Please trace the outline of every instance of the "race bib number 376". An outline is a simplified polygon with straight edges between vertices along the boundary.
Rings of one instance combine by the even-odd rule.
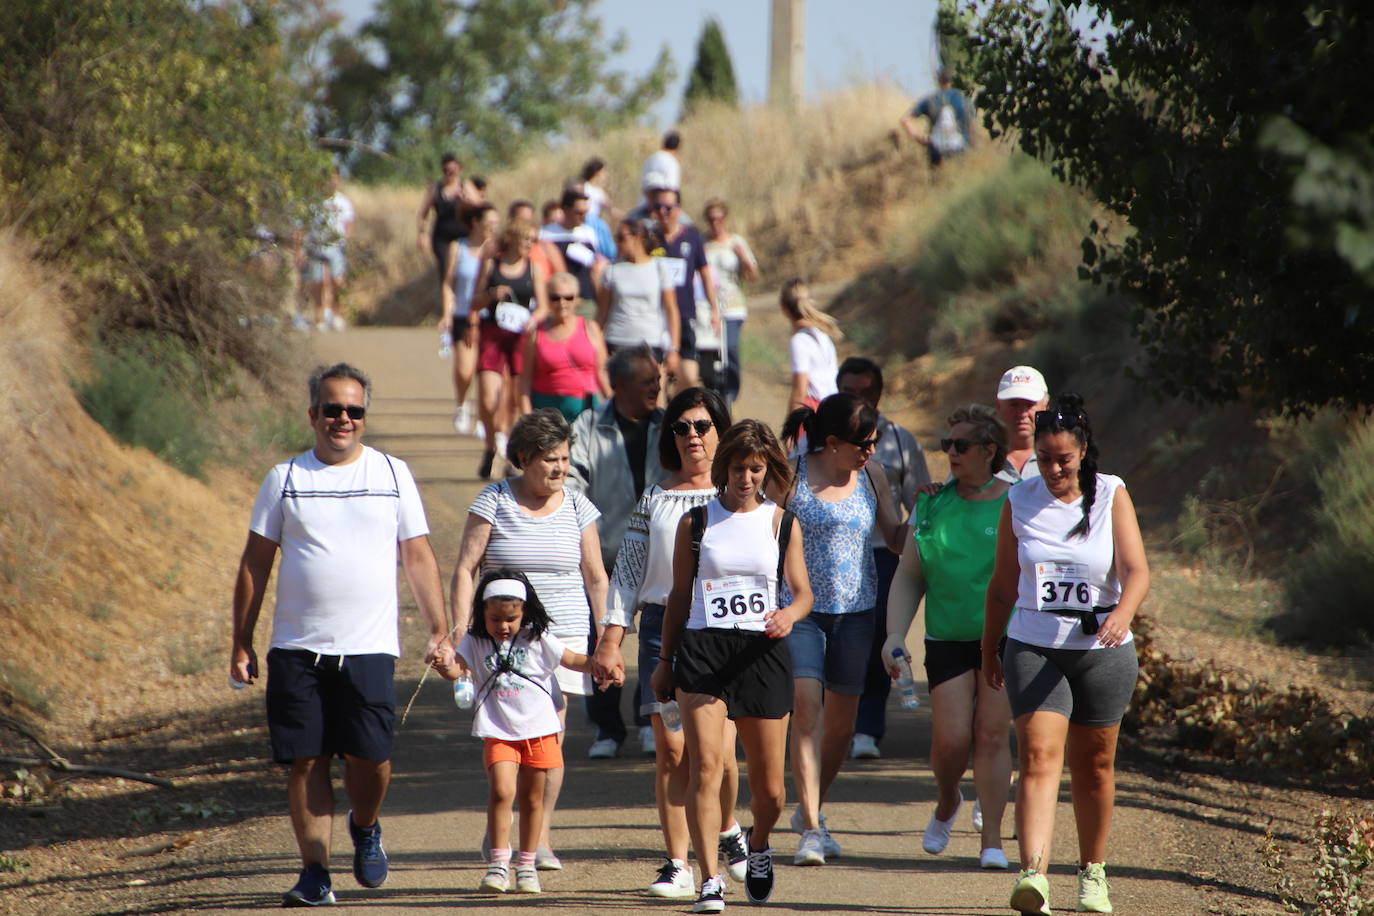
[[[1095,596],[1087,580],[1087,565],[1051,561],[1035,563],[1038,605],[1040,610],[1055,612],[1082,612],[1093,609]]]
[[[775,607],[767,575],[722,577],[702,580],[701,585],[708,627],[759,630],[764,629],[764,616]]]

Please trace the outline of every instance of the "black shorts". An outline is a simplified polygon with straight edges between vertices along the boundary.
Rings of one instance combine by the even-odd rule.
[[[981,667],[981,640],[962,641],[926,639],[924,647],[924,665],[927,676],[927,690],[933,690],[937,685],[953,679],[969,671],[979,671]],[[1004,636],[999,642],[998,653],[1000,657],[1006,640]]]
[[[280,764],[296,760],[344,754],[379,763],[391,758],[395,720],[394,657],[387,654],[328,656],[302,650],[274,648],[267,655],[266,703],[273,758]]]
[[[785,640],[772,638],[760,632],[729,629],[708,629],[685,630],[675,656],[674,686],[684,692],[710,695],[725,701],[729,719],[748,718],[780,719],[788,715],[793,709],[793,678],[790,653]]]
[[[680,322],[679,358],[686,360],[697,361],[698,355],[695,328],[690,320],[683,318]]]

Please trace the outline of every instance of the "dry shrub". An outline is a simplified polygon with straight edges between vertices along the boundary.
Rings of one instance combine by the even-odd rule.
[[[1316,816],[1312,833],[1307,839],[1311,855],[1289,867],[1294,854],[1278,844],[1272,836],[1267,836],[1261,847],[1266,868],[1274,878],[1279,897],[1289,911],[1307,916],[1374,916],[1374,887],[1369,883],[1374,870],[1374,812],[1366,806],[1338,811],[1323,810]]]

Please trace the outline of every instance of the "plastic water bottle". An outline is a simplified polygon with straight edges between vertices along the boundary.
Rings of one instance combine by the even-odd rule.
[[[229,687],[235,690],[240,690],[245,689],[250,685],[246,682],[241,682],[237,680],[231,675],[228,675],[228,681]]]
[[[440,344],[438,350],[438,357],[442,359],[448,359],[452,354],[452,341],[448,332],[440,332]]]
[[[909,657],[902,649],[894,649],[892,654],[899,670],[897,684],[901,699],[901,704],[904,709],[915,709],[920,705]]]
[[[454,699],[456,706],[461,709],[469,709],[473,706],[475,695],[474,685],[470,676],[465,674],[453,683]]]
[[[673,732],[679,731],[682,727],[682,722],[679,704],[675,699],[660,705],[660,714],[665,728]]]

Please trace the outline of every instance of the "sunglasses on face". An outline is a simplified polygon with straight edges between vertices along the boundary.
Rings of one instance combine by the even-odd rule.
[[[881,436],[876,434],[870,438],[863,440],[849,440],[850,444],[862,451],[866,451],[871,449],[875,449]]]
[[[578,297],[574,294],[550,294],[549,297],[551,301],[575,301]]]
[[[678,205],[675,203],[659,202],[653,204],[651,208],[653,211],[664,212],[670,212],[676,209]]]
[[[709,419],[702,419],[688,421],[680,419],[673,422],[669,428],[676,436],[683,437],[689,435],[694,429],[698,436],[704,436],[713,426],[713,422]]]
[[[1059,410],[1043,410],[1035,412],[1034,425],[1036,431],[1051,429],[1068,430],[1076,429],[1083,425],[1083,419],[1081,414],[1075,413],[1066,414]]]
[[[940,450],[947,453],[951,447],[960,455],[965,454],[970,447],[984,444],[976,441],[960,438],[956,439],[948,438],[942,438],[940,441]]]
[[[320,412],[323,417],[330,419],[337,419],[346,413],[349,419],[357,421],[365,418],[366,408],[360,405],[345,405],[331,402],[320,405]]]

